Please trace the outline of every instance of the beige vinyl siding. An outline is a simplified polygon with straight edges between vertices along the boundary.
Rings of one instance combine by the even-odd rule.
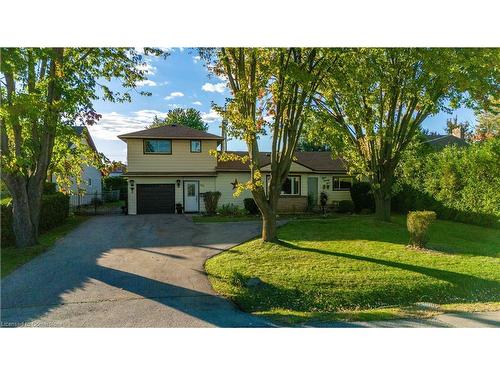
[[[253,196],[249,190],[244,190],[238,197],[234,197],[233,194],[234,192],[232,183],[236,178],[239,183],[244,183],[250,180],[250,173],[240,172],[218,172],[216,180],[216,190],[221,192],[221,197],[219,201],[219,206],[231,203],[243,208],[244,206],[243,200],[246,198],[250,198]]]
[[[215,190],[215,177],[139,177],[129,178],[129,180],[134,180],[136,187],[139,184],[175,184],[175,203],[183,204],[183,190],[184,180],[189,181],[199,181],[199,192],[202,193]],[[128,195],[128,213],[134,216],[137,212],[137,205],[136,196],[137,188],[135,187],[133,192],[131,190],[129,184]],[[200,196],[200,211],[205,211],[203,199]],[[180,187],[177,187],[177,180],[181,180]]]
[[[127,159],[129,172],[211,172],[215,171],[216,163],[216,158],[209,154],[209,150],[215,150],[217,146],[217,140],[202,140],[202,149],[201,153],[194,153],[190,152],[190,140],[172,140],[172,154],[166,155],[144,154],[143,147],[143,139],[127,139]]]

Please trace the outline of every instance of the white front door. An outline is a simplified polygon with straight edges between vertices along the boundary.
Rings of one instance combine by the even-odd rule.
[[[187,212],[199,212],[199,201],[198,203],[199,195],[199,181],[184,181],[184,206],[185,204],[184,211]]]

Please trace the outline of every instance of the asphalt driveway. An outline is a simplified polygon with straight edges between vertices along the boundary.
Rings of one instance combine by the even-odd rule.
[[[180,215],[141,215],[137,216],[109,216],[95,217],[84,223],[57,243],[55,247],[17,270],[2,280],[1,301],[1,321],[3,326],[80,327],[255,327],[269,326],[266,321],[240,311],[230,302],[216,294],[211,288],[203,267],[205,259],[259,234],[261,224],[253,222],[194,224],[189,217]]]

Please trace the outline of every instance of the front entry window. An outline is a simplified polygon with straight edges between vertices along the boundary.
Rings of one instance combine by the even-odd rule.
[[[195,187],[196,187],[194,183],[189,183],[187,186],[187,194],[190,198],[191,197],[195,196]]]
[[[284,195],[300,195],[300,177],[298,176],[289,176],[283,184],[281,194]]]

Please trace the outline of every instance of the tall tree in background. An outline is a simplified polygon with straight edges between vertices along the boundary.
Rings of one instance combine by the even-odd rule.
[[[493,104],[490,110],[479,113],[473,137],[475,141],[483,141],[488,139],[495,138],[500,136],[500,98],[495,98],[497,99],[493,99]]]
[[[364,48],[344,50],[338,62],[338,68],[324,80],[320,90],[322,99],[317,101],[321,118],[326,126],[316,134],[332,145],[332,149],[348,160],[351,172],[368,177],[371,182],[376,204],[376,218],[390,221],[390,207],[395,168],[400,161],[403,152],[411,141],[424,120],[440,111],[453,109],[463,105],[475,109],[488,106],[490,97],[499,97],[499,49],[399,49]]]
[[[453,119],[447,119],[445,130],[447,134],[456,136],[456,137],[468,140],[470,140],[472,136],[472,131],[470,123],[468,121],[458,122],[458,118],[457,116]]]
[[[215,60],[210,68],[213,73],[226,78],[232,95],[225,107],[216,108],[228,122],[227,133],[245,141],[249,153],[241,160],[249,163],[251,180],[238,186],[239,191],[245,188],[250,189],[263,218],[262,237],[263,241],[273,241],[277,240],[276,215],[279,196],[290,169],[294,151],[297,146],[309,105],[325,70],[324,59],[320,50],[312,48],[267,48],[263,49],[251,48],[222,48],[215,51]],[[263,175],[259,161],[258,137],[268,132],[272,135],[271,170],[266,190],[263,184]],[[235,158],[235,154],[222,154],[220,158]]]
[[[0,53],[0,95],[1,157],[2,178],[12,196],[13,214],[13,226],[17,246],[22,247],[36,244],[38,240],[38,232],[42,190],[49,166],[55,168],[54,147],[64,134],[68,134],[70,126],[78,122],[89,125],[95,123],[99,117],[93,109],[93,100],[101,99],[113,101],[131,101],[130,90],[135,88],[137,82],[145,79],[146,73],[141,65],[144,59],[133,48],[1,48]],[[115,78],[119,79],[128,91],[123,93],[112,91],[106,83]],[[164,53],[157,49],[146,48],[144,53],[159,55]],[[56,147],[57,152],[69,152],[69,147]],[[64,162],[68,158],[59,158]]]
[[[155,117],[152,124],[147,128],[153,128],[161,126],[170,125],[181,125],[195,129],[203,131],[208,131],[208,125],[204,123],[200,112],[193,108],[189,108],[185,109],[181,108],[174,108],[176,109],[169,110],[165,118],[161,119],[156,116]]]

